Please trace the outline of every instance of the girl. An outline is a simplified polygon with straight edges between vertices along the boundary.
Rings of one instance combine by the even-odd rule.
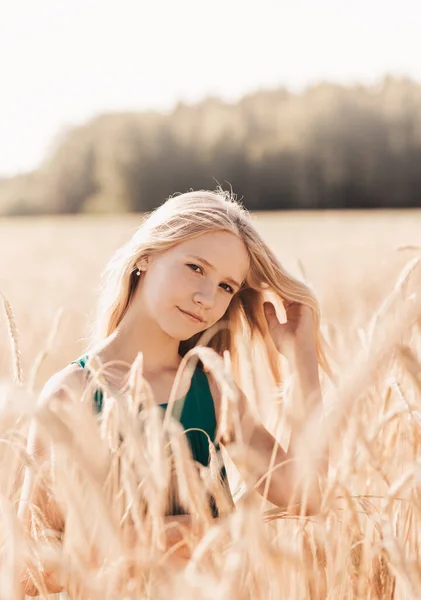
[[[251,410],[242,389],[246,389],[242,350],[249,341],[257,354],[265,358],[276,383],[280,383],[280,353],[284,356],[296,379],[297,390],[308,414],[321,404],[318,364],[331,376],[326,356],[326,343],[320,331],[320,313],[317,300],[309,287],[288,274],[256,231],[246,210],[228,192],[192,191],[172,197],[147,217],[133,236],[111,259],[103,275],[103,286],[90,348],[85,355],[52,377],[41,395],[45,403],[69,390],[82,394],[89,378],[89,360],[93,355],[104,365],[111,365],[104,374],[108,385],[121,390],[127,382],[129,367],[141,352],[143,356],[143,375],[150,386],[156,403],[166,407],[183,356],[196,345],[200,337],[217,324],[221,325],[208,344],[218,355],[229,352],[233,376],[240,394],[240,423],[242,440],[259,453],[263,463],[268,467],[276,447],[275,464],[286,462],[282,469],[274,469],[267,493],[268,499],[277,506],[287,507],[297,489],[297,474],[293,464],[295,432],[293,430],[288,452],[284,451]],[[179,419],[184,428],[201,428],[214,442],[221,415],[221,392],[214,377],[199,364],[189,382],[182,380],[176,395],[185,401]],[[26,473],[19,515],[24,519],[29,499],[35,502],[48,512],[51,526],[60,530],[64,526],[58,510],[47,504],[40,494],[33,496],[31,474]],[[192,431],[187,435],[193,458],[206,467],[209,460],[209,449],[200,432]],[[304,508],[306,514],[317,512],[320,502],[318,487],[314,485]],[[268,301],[268,293],[285,307],[287,321],[281,324],[277,317],[275,305]],[[167,518],[188,524],[190,517],[174,506]],[[46,585],[51,592],[61,589],[53,572],[46,575]],[[102,394],[95,393],[96,411],[102,410]],[[31,452],[40,448],[34,433]],[[322,473],[326,471],[326,460],[322,457],[319,466]],[[35,593],[27,584],[26,593]],[[257,490],[263,493],[264,481]]]

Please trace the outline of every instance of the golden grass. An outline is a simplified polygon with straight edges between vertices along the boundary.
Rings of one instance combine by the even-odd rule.
[[[163,417],[142,377],[141,359],[134,364],[127,392],[117,399],[108,393],[99,426],[90,409],[89,396],[36,407],[29,384],[75,357],[81,348],[70,339],[86,320],[94,294],[93,280],[109,246],[117,245],[134,225],[133,216],[115,224],[104,220],[104,233],[96,246],[100,228],[92,228],[87,221],[55,221],[50,233],[63,241],[60,250],[42,258],[42,250],[32,248],[38,232],[30,234],[22,251],[22,271],[16,282],[10,275],[2,292],[8,301],[8,329],[14,333],[10,363],[18,373],[18,327],[22,344],[24,387],[3,383],[0,410],[0,600],[16,597],[16,579],[23,562],[31,566],[32,576],[42,588],[41,564],[46,558],[67,574],[72,599],[206,598],[241,599],[394,599],[419,598],[421,586],[420,536],[421,530],[421,374],[421,268],[416,233],[421,231],[421,214],[357,214],[337,222],[335,214],[307,215],[259,217],[258,226],[265,228],[281,259],[292,272],[307,278],[321,298],[324,328],[339,358],[337,386],[323,380],[325,413],[322,422],[302,424],[301,460],[304,473],[323,445],[329,446],[331,460],[321,514],[313,517],[294,517],[262,503],[247,483],[245,493],[235,496],[235,511],[227,503],[217,475],[219,457],[212,447],[210,468],[199,469],[192,463],[182,430],[176,421]],[[24,465],[28,464],[57,499],[66,517],[66,531],[62,543],[47,529],[41,512],[32,510],[33,538],[26,536],[15,516]],[[185,540],[194,554],[180,566],[164,548],[164,512],[169,492],[175,488],[183,505],[194,514],[194,532],[186,531]],[[267,426],[287,443],[291,398],[288,378],[280,396],[273,391],[264,409]],[[54,452],[53,469],[45,473],[25,451],[28,423],[34,414]],[[229,357],[219,362],[204,349],[200,351],[225,391],[224,422],[236,422],[235,398],[230,395]],[[213,492],[223,516],[216,524],[211,519],[204,499],[207,490]],[[11,240],[20,226],[20,241],[36,222],[9,222]],[[257,458],[240,445],[234,449],[252,469]],[[44,333],[31,326],[29,313],[44,324]],[[52,322],[61,305],[65,308],[61,326]],[[40,222],[39,242],[45,238],[49,222]],[[228,461],[230,483],[238,475]],[[139,419],[133,418],[140,403],[144,408]],[[71,332],[66,324],[66,310],[72,323]],[[46,333],[58,328],[54,340]]]

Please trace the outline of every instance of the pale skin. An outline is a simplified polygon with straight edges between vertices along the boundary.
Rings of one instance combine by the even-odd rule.
[[[167,402],[181,358],[179,354],[179,342],[209,328],[223,317],[232,299],[246,278],[250,264],[248,252],[242,240],[231,232],[210,232],[179,244],[159,256],[149,258],[138,264],[141,274],[134,296],[117,329],[95,350],[102,363],[117,360],[132,364],[139,352],[143,353],[144,375],[151,387],[157,404]],[[321,398],[312,310],[302,305],[285,303],[287,322],[281,323],[278,319],[273,305],[265,303],[265,313],[271,338],[277,350],[285,356],[298,381],[297,388],[304,402],[309,399],[309,410],[321,403]],[[285,452],[268,430],[250,413],[244,393],[240,390],[241,433],[243,440],[262,457],[262,463],[268,466],[275,446],[277,450],[275,465],[294,457],[294,431],[288,452]],[[54,376],[46,385],[42,395],[42,401],[60,397],[66,387],[81,395],[86,383],[86,372],[77,365],[70,365]],[[290,461],[286,466],[274,470],[267,498],[276,506],[287,507],[296,486],[294,465]],[[25,520],[29,499],[38,503],[48,512],[50,523],[59,530],[63,523],[53,505],[48,506],[40,495],[31,495],[32,479],[29,471],[26,476],[19,511],[20,517]],[[114,387],[122,386],[126,382],[127,370],[117,367],[108,371],[109,383]],[[219,421],[221,399],[218,387],[210,374],[207,375],[214,403],[217,422]],[[309,514],[319,511],[320,499],[316,489],[304,513]],[[61,587],[52,573],[45,578],[50,592],[60,591]],[[190,515],[167,517],[168,523],[178,523],[190,526]],[[168,545],[175,543],[181,538],[177,528],[170,528],[168,535]],[[34,433],[30,451],[39,455],[42,451]],[[182,385],[178,392],[180,397],[187,393],[188,387]],[[185,312],[198,316],[201,320],[192,319]],[[263,494],[264,482],[256,489]],[[37,593],[28,586],[25,593]],[[321,471],[326,472],[326,464],[321,464]]]

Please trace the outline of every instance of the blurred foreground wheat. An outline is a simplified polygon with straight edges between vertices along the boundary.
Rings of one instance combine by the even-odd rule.
[[[25,564],[42,592],[42,565],[46,559],[66,576],[71,600],[190,598],[235,600],[252,599],[407,599],[421,596],[421,454],[421,264],[418,258],[407,264],[389,295],[375,312],[367,328],[359,330],[360,350],[340,357],[335,385],[323,380],[324,414],[322,421],[302,423],[302,462],[308,464],[324,444],[330,449],[330,469],[320,516],[296,517],[276,509],[268,510],[248,485],[233,510],[227,502],[218,474],[220,458],[212,447],[210,468],[198,469],[192,461],[181,427],[174,419],[163,419],[142,376],[141,358],[133,364],[129,390],[120,396],[106,393],[105,408],[99,420],[92,414],[89,389],[83,398],[69,398],[41,406],[36,405],[36,395],[23,385],[4,385],[0,394],[0,600],[18,598],[18,576]],[[25,534],[16,516],[24,466],[34,469],[45,487],[56,497],[67,521],[63,541],[46,528],[42,512],[33,507],[31,536]],[[169,490],[177,494],[182,505],[194,515],[196,532],[186,532],[185,541],[193,553],[190,560],[175,560],[164,549],[164,516]],[[52,445],[54,462],[47,473],[25,452],[28,425],[36,417],[46,443]],[[224,389],[226,419],[235,420],[235,401],[230,384],[229,361],[217,361],[207,348],[198,351]],[[273,402],[272,420],[276,431],[288,428],[290,405],[286,380],[280,404]],[[16,380],[20,381],[16,327],[10,305],[4,302],[11,330]],[[213,522],[206,501],[206,493],[213,493],[222,517]],[[252,468],[254,459],[246,448],[233,449]],[[194,362],[197,353],[193,352],[187,367]]]

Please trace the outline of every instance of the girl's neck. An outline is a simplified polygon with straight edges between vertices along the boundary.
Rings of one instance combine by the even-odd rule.
[[[143,373],[158,374],[167,371],[176,371],[182,359],[179,353],[179,341],[166,335],[158,325],[152,320],[143,315],[135,314],[129,309],[116,329],[97,350],[98,355],[103,363],[114,361],[122,361],[131,365],[140,351],[143,355]]]

